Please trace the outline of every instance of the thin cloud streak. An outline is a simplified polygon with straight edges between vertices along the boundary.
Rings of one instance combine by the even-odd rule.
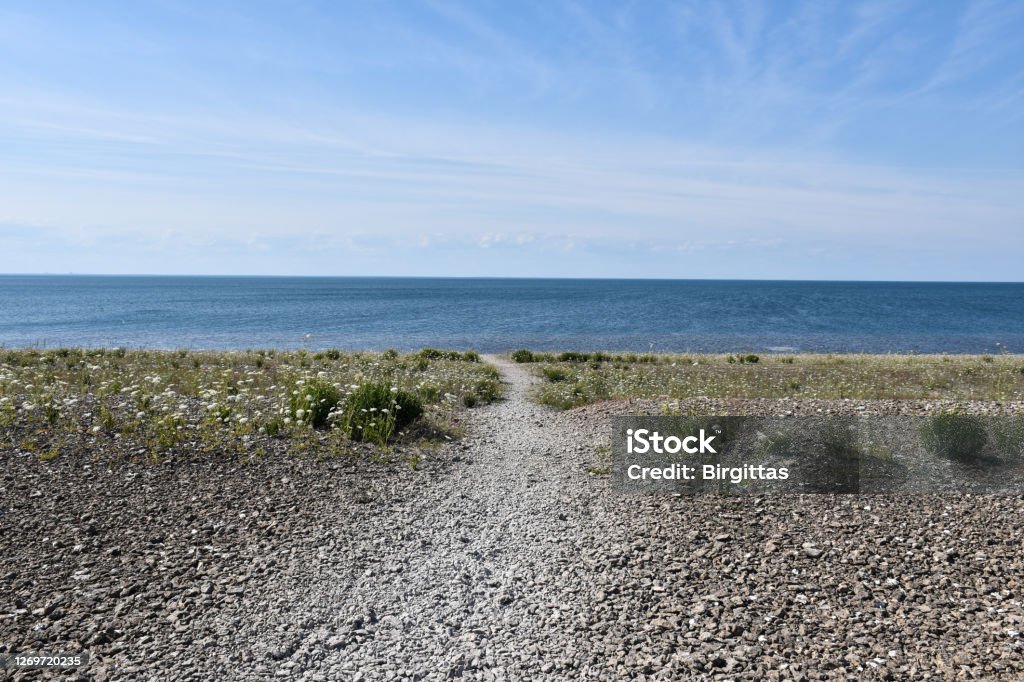
[[[272,273],[277,246],[347,250],[386,264],[389,250],[407,254],[387,264],[401,271],[420,267],[408,253],[513,249],[538,255],[540,269],[556,275],[564,261],[545,252],[589,253],[598,260],[638,242],[666,251],[692,253],[720,248],[749,249],[749,262],[721,265],[742,273],[763,249],[789,249],[793,270],[831,272],[800,245],[837,255],[847,246],[909,254],[925,243],[951,258],[987,241],[1004,254],[1021,245],[1024,216],[1024,153],[1019,126],[1024,86],[1024,64],[1008,38],[1024,27],[1024,13],[1013,2],[982,2],[959,6],[919,2],[822,5],[671,3],[603,6],[571,1],[507,8],[441,0],[425,4],[335,6],[313,3],[283,14],[270,6],[175,4],[128,12],[81,7],[64,15],[26,4],[0,11],[16,27],[0,56],[0,223],[30,229],[4,244],[0,270],[45,263],[45,252],[64,239],[82,246],[82,258],[108,262],[90,249],[109,248],[130,261],[135,250],[179,240],[173,262],[185,269],[207,244],[267,254],[249,265]],[[1001,264],[997,278],[1024,277],[1019,268]],[[990,266],[979,256],[970,272],[985,273]],[[945,261],[935,260],[935,277],[945,277]],[[66,45],[61,55],[40,46]]]

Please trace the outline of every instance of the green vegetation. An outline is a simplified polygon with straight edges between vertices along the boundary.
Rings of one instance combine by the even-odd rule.
[[[339,388],[321,379],[315,379],[307,383],[300,380],[303,386],[293,393],[290,402],[290,415],[297,423],[308,424],[314,428],[322,428],[328,425],[328,421],[334,413],[335,409],[342,399],[342,394]]]
[[[560,353],[542,353],[534,352],[524,349],[513,351],[510,358],[516,363],[550,363],[554,362],[569,363],[600,363],[607,362],[630,363],[656,363],[660,361],[660,356],[653,354],[638,355],[634,353],[618,354],[611,354],[603,352],[590,352],[568,351]]]
[[[473,350],[463,352],[455,351],[446,351],[430,348],[424,348],[418,354],[419,357],[427,360],[444,360],[474,362],[480,362],[480,354]]]
[[[1000,455],[1012,458],[1024,458],[1024,419],[1019,418],[1010,420],[996,420],[993,426],[993,441]]]
[[[569,372],[565,369],[555,366],[550,366],[548,367],[544,367],[540,370],[546,379],[551,382],[559,382],[564,381],[569,377]]]
[[[848,355],[652,355],[593,353],[537,353],[520,349],[517,361],[533,363],[535,373],[546,380],[534,394],[538,402],[565,409],[602,400],[646,398],[681,399],[700,397],[714,398],[901,399],[1024,400],[1024,359],[1018,356]]]
[[[747,354],[738,356],[730,355],[727,356],[726,361],[731,364],[737,363],[744,364],[755,364],[759,362],[760,358],[757,354]]]
[[[382,383],[368,383],[360,386],[347,397],[341,422],[346,435],[353,440],[367,440],[382,446],[391,440],[394,435],[419,418],[423,412],[422,402],[416,395]],[[463,397],[469,396],[474,394],[467,393]]]
[[[350,353],[337,350],[280,352],[276,351],[212,352],[55,349],[51,350],[0,350],[0,454],[9,449],[45,454],[44,460],[68,453],[90,457],[155,461],[215,456],[253,457],[255,452],[284,451],[300,457],[354,452],[361,443],[414,445],[435,439],[448,440],[458,433],[461,406],[491,403],[503,393],[499,374],[494,367],[481,363],[478,353],[432,350],[403,355],[391,350],[380,353]]]
[[[967,462],[979,459],[988,439],[984,423],[979,417],[953,413],[945,413],[928,417],[921,428],[922,441],[928,451],[937,456]]]
[[[515,350],[511,355],[511,359],[517,363],[529,363],[534,362],[534,355],[531,351],[524,349]]]

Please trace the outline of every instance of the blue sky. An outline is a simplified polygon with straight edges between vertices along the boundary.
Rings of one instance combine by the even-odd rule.
[[[836,279],[1024,280],[1024,2],[486,2],[8,2],[0,4],[0,272],[764,278]]]

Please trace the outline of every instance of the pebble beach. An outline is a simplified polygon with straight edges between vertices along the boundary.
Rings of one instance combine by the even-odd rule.
[[[594,470],[613,415],[655,413],[658,401],[613,401],[559,412],[527,400],[535,378],[525,367],[494,357],[507,387],[505,399],[467,412],[466,436],[428,454],[416,469],[360,460],[268,457],[256,462],[83,463],[67,456],[46,463],[25,454],[5,454],[0,512],[4,550],[0,555],[0,642],[7,651],[88,651],[92,660],[69,677],[86,680],[208,680],[801,679],[1021,679],[1024,643],[1022,498],[1011,496],[928,496],[798,495],[756,498],[623,496]],[[745,413],[838,412],[922,413],[938,407],[927,402],[751,401],[738,407]],[[1022,404],[976,402],[969,410],[1019,414]],[[48,679],[69,674],[37,670],[15,672],[14,679]]]

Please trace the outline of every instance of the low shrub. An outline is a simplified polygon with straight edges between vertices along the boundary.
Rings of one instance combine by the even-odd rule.
[[[396,389],[382,383],[367,383],[360,386],[349,395],[345,403],[341,424],[348,437],[354,440],[368,440],[382,445],[423,414],[423,403],[414,395],[408,392]]]
[[[331,414],[341,401],[342,396],[340,390],[334,386],[322,380],[316,379],[303,384],[292,396],[290,403],[290,414],[297,423],[309,424],[314,428],[322,428],[328,424]]]
[[[457,361],[480,362],[480,356],[478,352],[471,350],[463,352],[455,351],[448,351],[431,348],[423,348],[418,354],[420,358],[430,360],[448,360]]]
[[[502,394],[502,384],[499,378],[485,378],[477,381],[474,385],[472,393],[475,399],[484,403],[491,403],[497,400]]]
[[[995,421],[993,432],[993,442],[1001,454],[1015,459],[1024,457],[1024,418],[1018,417],[1008,417]]]
[[[568,373],[564,369],[557,367],[545,367],[542,371],[545,377],[551,382],[560,382],[566,380],[568,377]]]
[[[975,416],[952,413],[945,413],[926,418],[921,429],[922,441],[928,451],[936,456],[963,461],[977,460],[988,441],[983,421]]]
[[[511,355],[511,359],[517,363],[529,363],[534,362],[534,354],[530,351],[526,349],[520,349],[515,351]]]
[[[741,364],[755,364],[759,362],[759,356],[755,354],[743,354],[738,356],[732,355],[728,355],[726,358],[726,362],[730,364],[740,363]]]

